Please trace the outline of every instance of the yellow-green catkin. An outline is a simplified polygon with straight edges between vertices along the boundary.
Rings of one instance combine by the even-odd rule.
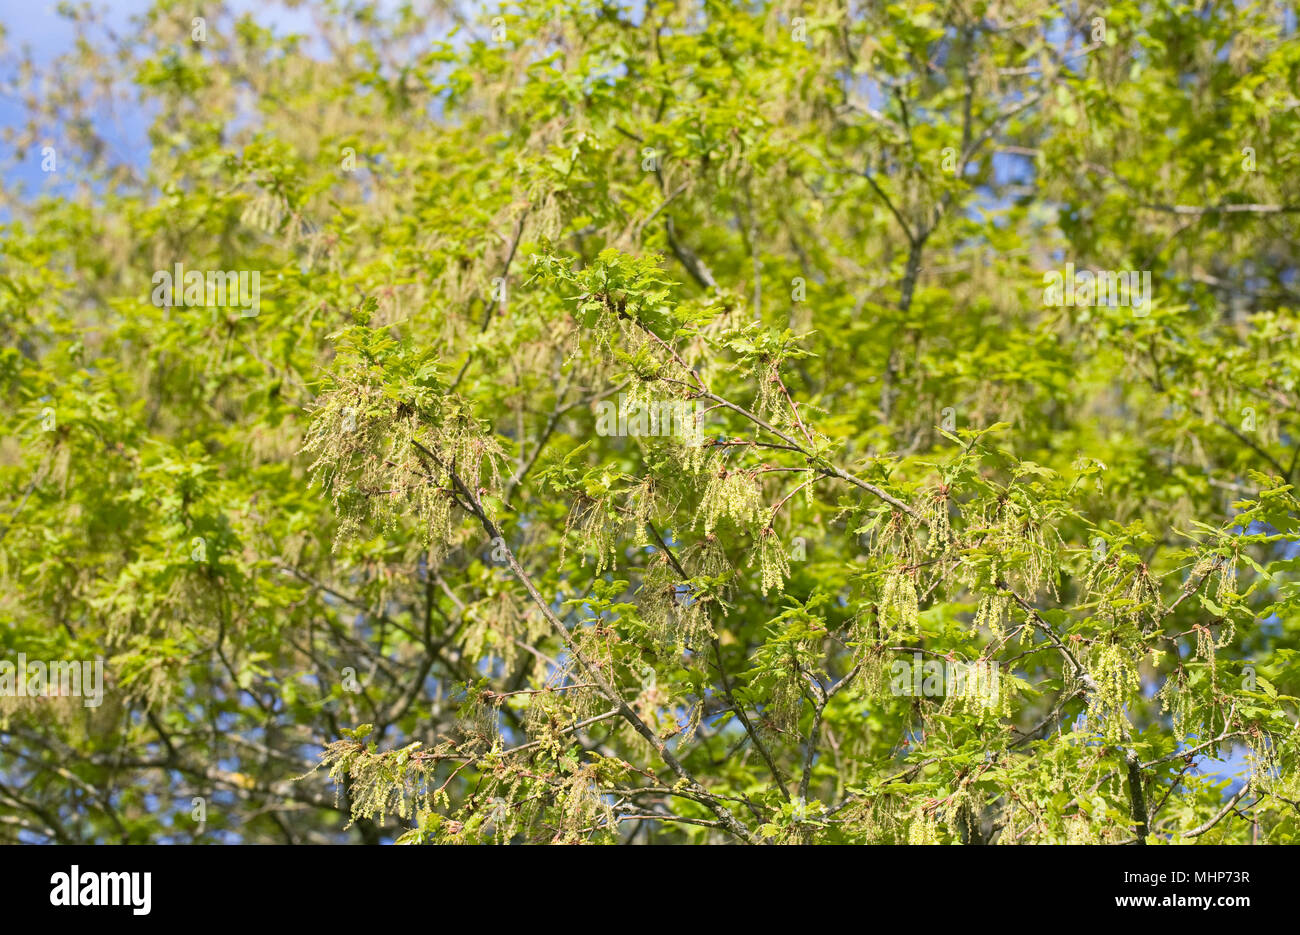
[[[743,528],[758,521],[761,507],[761,493],[756,475],[748,471],[732,471],[723,467],[711,476],[702,497],[700,521],[706,534],[712,533],[721,519],[729,517],[738,527]]]
[[[996,639],[1000,639],[1005,635],[1004,623],[1008,615],[1010,597],[1007,593],[989,596],[985,596],[978,605],[974,621],[974,626],[977,630],[980,626],[986,626]]]
[[[907,844],[912,845],[933,845],[939,843],[938,827],[937,822],[933,814],[922,807],[918,807],[911,815],[908,826],[908,835]]]
[[[1273,783],[1278,779],[1280,772],[1275,746],[1269,734],[1265,731],[1256,729],[1249,732],[1246,737],[1247,745],[1246,760],[1250,768],[1250,777],[1248,783],[1252,792],[1271,791]]]
[[[911,636],[919,630],[919,600],[912,573],[905,571],[897,571],[886,575],[881,601],[886,612],[882,616],[882,622],[886,623],[890,632],[898,636]]]
[[[1135,662],[1120,646],[1107,643],[1095,651],[1089,663],[1088,670],[1096,681],[1097,689],[1089,698],[1088,721],[1091,728],[1103,734],[1109,743],[1120,743],[1128,725],[1126,708],[1130,699],[1135,696],[1141,686]]]
[[[789,562],[779,538],[772,527],[768,526],[764,528],[760,536],[759,550],[761,585],[762,594],[766,596],[770,590],[781,591],[790,572]]]
[[[949,511],[950,500],[947,488],[941,488],[928,502],[927,516],[929,532],[926,552],[931,555],[946,553],[951,543],[952,536]]]
[[[1184,679],[1181,673],[1168,677],[1158,693],[1162,712],[1171,714],[1172,727],[1176,738],[1180,743],[1186,740],[1187,734],[1188,718],[1191,712],[1191,692],[1185,690]]]

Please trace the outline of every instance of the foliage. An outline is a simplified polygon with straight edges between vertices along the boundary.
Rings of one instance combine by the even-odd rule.
[[[321,0],[319,34],[283,36],[209,3],[201,41],[188,5],[159,0],[133,34],[109,40],[84,11],[89,41],[49,71],[29,69],[31,123],[10,138],[20,160],[58,152],[58,193],[6,192],[0,240],[0,379],[3,383],[0,658],[105,659],[105,699],[0,697],[0,835],[25,839],[471,842],[1166,843],[1297,841],[1300,600],[1296,544],[1300,403],[1296,301],[1300,58],[1294,4],[967,2],[600,3],[554,0],[479,10]],[[261,308],[153,303],[154,275],[174,266],[259,273]],[[1044,303],[1044,273],[1075,269],[1150,271],[1150,306]],[[118,161],[91,118],[108,98],[150,113],[147,158]],[[601,434],[602,407],[688,413],[697,432]],[[961,692],[944,675],[974,665],[995,681]],[[1238,792],[1214,765],[1235,756],[1247,771]]]

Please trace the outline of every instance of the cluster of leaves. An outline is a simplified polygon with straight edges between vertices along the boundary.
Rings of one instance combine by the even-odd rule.
[[[161,0],[107,56],[96,38],[49,74],[15,150],[30,159],[48,134],[76,191],[5,193],[0,242],[0,375],[7,401],[0,461],[0,658],[105,659],[105,703],[0,697],[0,834],[24,839],[479,842],[1294,842],[1300,834],[1300,598],[1297,542],[1300,390],[1295,286],[1300,52],[1293,5],[1007,2],[597,4],[550,0],[461,15],[454,4],[317,3],[319,37],[279,36],[210,3],[205,41],[192,39],[189,7]],[[150,277],[173,265],[260,272],[261,311],[152,305]],[[1152,272],[1152,307],[1044,305],[1043,272],[1074,266]],[[82,86],[146,99],[153,121],[144,163],[115,163],[77,103]],[[599,407],[690,406],[698,432],[619,436],[599,429]],[[977,692],[912,691],[916,661],[994,673]]]

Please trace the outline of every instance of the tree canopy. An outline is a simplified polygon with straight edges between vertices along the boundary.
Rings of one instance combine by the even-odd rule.
[[[78,6],[85,42],[46,67],[7,50],[3,78],[27,115],[5,132],[16,162],[43,166],[53,187],[6,185],[0,229],[0,659],[103,661],[103,703],[61,692],[0,691],[0,839],[113,842],[694,843],[1293,843],[1300,809],[1300,593],[1298,589],[1300,60],[1295,4],[1124,0],[1093,5],[1025,0],[538,1],[501,7],[329,0],[285,5],[312,25],[288,31],[223,6],[158,0],[129,32],[111,31]],[[148,151],[123,155],[107,137],[106,113],[145,114]]]

